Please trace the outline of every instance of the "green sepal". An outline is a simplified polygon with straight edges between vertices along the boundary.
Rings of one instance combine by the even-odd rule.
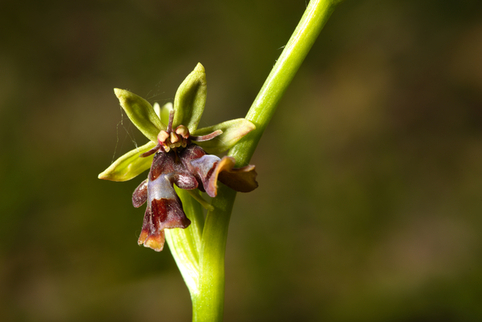
[[[191,221],[190,226],[184,229],[175,228],[165,230],[165,236],[171,252],[178,266],[192,297],[199,296],[199,263],[202,238],[202,232],[204,224],[203,207],[192,197],[188,191],[175,187],[176,192],[181,200],[185,214]],[[197,190],[195,193],[199,193]]]
[[[157,142],[157,136],[161,130],[165,130],[166,126],[162,124],[160,119],[149,102],[137,95],[126,90],[115,88],[114,91],[120,102],[120,104],[134,125],[151,141]]]
[[[200,146],[208,153],[213,154],[219,154],[229,149],[248,133],[255,129],[255,125],[251,122],[243,118],[240,118],[220,123],[216,125],[199,129],[195,131],[191,134],[195,136],[200,136],[208,134],[218,130],[224,131],[222,134],[210,140],[202,142],[195,142]]]
[[[189,74],[179,87],[176,93],[174,101],[174,112],[173,129],[182,124],[185,126],[192,132],[196,130],[205,107],[207,91],[207,86],[205,70],[202,64],[198,63],[194,70]]]
[[[140,157],[141,154],[146,152],[150,150],[155,147],[156,143],[151,141],[146,144],[142,146],[132,150],[125,154],[120,157],[113,163],[104,171],[98,175],[98,179],[121,182],[123,181],[127,181],[135,177],[150,168],[154,155],[146,157]]]

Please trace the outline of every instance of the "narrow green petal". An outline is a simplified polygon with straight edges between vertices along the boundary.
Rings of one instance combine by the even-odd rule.
[[[126,90],[115,88],[114,91],[120,102],[120,104],[134,125],[151,141],[157,141],[157,136],[161,130],[166,128],[162,124],[160,119],[149,102],[137,95]]]
[[[204,109],[205,103],[206,102],[207,88],[206,76],[204,67],[199,62],[194,70],[189,74],[179,87],[176,93],[174,103],[174,111],[175,111],[173,123],[174,128],[181,124],[184,125],[192,132],[196,130]]]
[[[144,153],[150,150],[155,147],[156,143],[151,141],[146,144],[142,146],[127,153],[120,157],[98,176],[99,179],[114,181],[120,182],[129,180],[133,178],[150,168],[152,161],[154,155],[146,157],[140,157],[140,154]]]
[[[211,140],[202,142],[195,142],[199,145],[207,152],[213,154],[217,154],[225,151],[229,149],[248,133],[255,129],[255,125],[249,121],[243,118],[239,118],[221,123],[216,125],[196,130],[192,135],[197,136],[205,135],[213,132],[216,130],[222,130],[223,133]]]

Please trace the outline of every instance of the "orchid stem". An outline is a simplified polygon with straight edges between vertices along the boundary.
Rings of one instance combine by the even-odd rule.
[[[214,207],[213,211],[208,212],[204,225],[202,240],[201,255],[199,269],[199,294],[193,298],[193,321],[198,322],[213,322],[222,321],[224,305],[224,284],[225,279],[224,270],[225,248],[230,217],[236,194],[235,190],[220,185],[218,188],[218,196],[211,201]]]
[[[299,23],[254,101],[245,118],[255,124],[256,129],[250,133],[237,144],[229,151],[229,155],[235,157],[237,163],[241,165],[248,164],[264,131],[275,112],[278,103],[301,65],[316,39],[318,35],[330,16],[339,1],[333,0],[311,0]]]
[[[236,159],[238,165],[244,165],[248,164],[265,129],[273,115],[279,101],[311,48],[322,28],[325,24],[339,1],[331,0],[312,0],[307,7],[299,23],[248,112],[246,118],[255,124],[256,128],[230,150],[228,154]],[[199,294],[193,296],[193,322],[218,322],[223,320],[224,294],[224,261],[227,235],[230,217],[236,195],[235,191],[220,185],[217,197],[212,200],[213,211],[208,211],[203,230],[199,267]]]

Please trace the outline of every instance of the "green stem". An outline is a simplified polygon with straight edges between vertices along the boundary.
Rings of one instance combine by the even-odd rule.
[[[230,217],[236,195],[235,191],[220,184],[218,190],[217,198],[212,199],[213,211],[208,212],[204,225],[200,263],[199,292],[198,296],[192,298],[193,302],[193,321],[200,322],[208,322],[222,321],[224,305],[224,264],[225,252],[228,228]]]
[[[256,124],[256,130],[250,133],[230,150],[229,155],[235,157],[238,164],[243,165],[248,164],[264,131],[275,112],[278,103],[301,65],[316,39],[325,24],[339,1],[335,0],[312,0],[306,9],[302,18],[262,87],[245,118]]]
[[[229,151],[229,155],[234,157],[240,165],[248,163],[252,156],[261,136],[274,113],[277,105],[323,27],[334,9],[335,4],[340,1],[330,0],[311,0],[297,27],[276,63],[248,112],[246,118],[256,125],[256,129],[249,134]],[[217,197],[213,199],[212,203],[214,210],[208,212],[204,226],[200,258],[199,294],[193,298],[193,322],[222,322],[224,302],[224,259],[229,222],[235,198],[236,192],[220,184]]]

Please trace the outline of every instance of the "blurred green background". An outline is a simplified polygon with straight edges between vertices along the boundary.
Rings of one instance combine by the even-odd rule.
[[[482,321],[482,5],[481,1],[349,0],[338,6],[288,90],[252,159],[258,170],[260,187],[252,193],[238,195],[231,223],[227,249],[225,321],[376,321],[416,322]],[[0,4],[0,181],[0,320],[5,321],[190,321],[191,314],[189,294],[168,250],[159,254],[136,244],[145,210],[132,208],[130,197],[142,178],[119,184],[97,180],[97,174],[123,153],[146,141],[121,111],[111,88],[122,87],[161,104],[172,100],[178,85],[199,61],[207,68],[208,100],[201,127],[244,115],[306,7],[305,0],[189,1],[120,0],[114,1],[3,0]]]

